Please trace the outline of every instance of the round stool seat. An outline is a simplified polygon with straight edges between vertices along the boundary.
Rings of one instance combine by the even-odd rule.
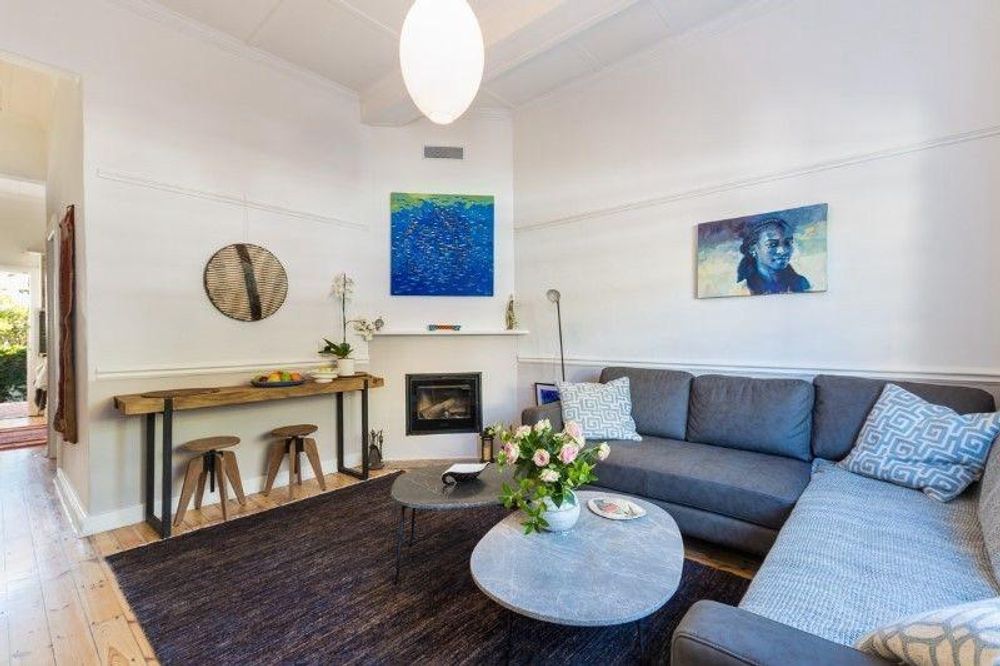
[[[205,453],[210,451],[228,448],[235,446],[240,443],[240,438],[233,436],[215,436],[192,440],[179,447],[183,450],[194,453]]]
[[[279,438],[304,437],[312,434],[318,430],[318,426],[310,424],[299,424],[297,425],[291,425],[277,428],[271,431],[272,435]]]

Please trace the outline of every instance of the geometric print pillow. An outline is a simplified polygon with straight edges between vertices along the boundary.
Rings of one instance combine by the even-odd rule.
[[[943,502],[956,498],[972,483],[980,478],[992,444],[1000,432],[1000,413],[961,415],[949,408],[930,403],[894,384],[887,384],[868,416],[851,452],[839,465],[854,473],[921,490],[930,497]]]
[[[915,615],[881,628],[862,638],[856,645],[859,650],[888,660],[913,666],[1000,666],[1000,598],[991,598]]]
[[[568,383],[562,382],[557,384],[561,402],[563,422],[575,421],[580,424],[585,439],[607,439],[641,441],[641,437],[636,432],[636,425],[632,417],[632,410],[629,377],[623,377],[603,384],[599,383]]]

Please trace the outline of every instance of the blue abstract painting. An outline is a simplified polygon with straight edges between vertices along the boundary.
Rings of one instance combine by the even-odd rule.
[[[494,198],[490,196],[391,193],[391,294],[403,296],[492,296],[494,292]]]

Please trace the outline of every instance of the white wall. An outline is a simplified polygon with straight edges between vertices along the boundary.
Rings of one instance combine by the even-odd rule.
[[[993,255],[1000,239],[996,212],[1000,207],[1000,96],[994,66],[1000,55],[994,27],[1000,24],[1000,4],[989,0],[886,0],[877,3],[761,2],[517,111],[515,118],[517,292],[524,303],[523,324],[535,333],[521,345],[521,397],[529,400],[530,383],[557,377],[555,315],[543,292],[551,286],[562,290],[567,353],[573,376],[592,376],[608,362],[746,371],[815,371],[878,372],[936,379],[1000,380],[1000,310],[994,306],[1000,268]],[[694,226],[701,222],[822,202],[829,203],[829,292],[765,298],[698,300],[694,299]]]
[[[44,250],[45,225],[45,188],[42,184],[8,178],[0,175],[0,266],[29,268],[36,263],[29,251],[38,252]]]
[[[83,96],[86,378],[88,382],[86,441],[88,480],[70,479],[92,530],[132,522],[141,518],[141,431],[138,419],[124,420],[112,411],[112,395],[187,385],[216,385],[246,381],[255,368],[300,365],[315,362],[320,336],[337,334],[337,313],[329,292],[332,275],[345,270],[358,280],[357,315],[380,310],[392,324],[415,324],[441,305],[389,299],[386,262],[388,192],[419,187],[496,194],[498,209],[498,298],[451,304],[449,319],[480,320],[500,305],[513,284],[510,120],[472,117],[445,131],[418,124],[402,130],[371,130],[360,125],[358,99],[318,79],[163,16],[151,4],[135,1],[11,0],[0,29],[0,48],[79,74]],[[258,323],[238,323],[216,312],[202,292],[204,262],[221,246],[242,240],[269,247],[287,267],[290,290],[285,306],[273,317]],[[292,422],[315,422],[326,465],[334,465],[333,399],[321,398],[178,415],[175,440],[214,434],[234,434],[243,438],[238,454],[248,491],[256,487],[263,470],[267,430]],[[462,165],[434,166],[420,160],[420,147],[431,140],[466,143],[471,159]],[[358,459],[357,402],[349,400],[348,464]],[[408,170],[426,171],[419,179]]]

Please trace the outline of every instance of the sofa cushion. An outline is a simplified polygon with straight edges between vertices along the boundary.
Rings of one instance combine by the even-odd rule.
[[[558,382],[563,423],[576,422],[582,429],[584,437],[598,439],[605,438],[638,441],[642,439],[637,433],[635,423],[631,414],[631,403],[629,381],[627,376],[604,384],[596,383],[576,383]]]
[[[813,386],[808,382],[795,379],[761,379],[712,375],[702,375],[693,380],[689,413],[687,437],[690,441],[795,458],[805,461],[811,460],[810,438],[813,402]]]
[[[983,478],[980,487],[979,503],[977,510],[978,518],[983,535],[986,548],[992,564],[992,568],[995,580],[1000,584],[1000,444],[995,443],[987,463]]]
[[[913,614],[997,595],[977,518],[975,493],[969,493],[949,503],[938,502],[917,491],[851,473],[825,461],[818,461],[813,476],[741,602],[740,607],[839,643],[852,646],[861,636],[896,619]]]
[[[617,367],[608,367],[601,372],[600,381],[604,383],[623,377],[629,377],[632,403],[632,415],[635,421],[637,430],[640,434],[677,439],[685,439],[691,384],[693,377],[690,373],[670,370]]]
[[[704,510],[775,529],[781,527],[795,502],[809,481],[810,467],[808,463],[784,457],[731,449],[709,445],[647,436],[641,443],[611,442],[611,452],[607,460],[598,464],[596,485],[617,491]]]
[[[867,418],[854,449],[839,465],[852,472],[919,490],[938,501],[950,501],[959,495],[972,483],[980,478],[993,442],[1000,433],[1000,413],[961,415],[946,407],[932,404],[890,382],[886,387]]]
[[[816,457],[837,461],[845,457],[851,450],[869,413],[888,382],[884,380],[855,377],[820,375],[814,378],[815,402],[812,451]],[[908,382],[893,382],[899,386],[929,402],[951,408],[960,414],[982,413],[995,411],[994,398],[985,391],[969,387],[938,385]]]

